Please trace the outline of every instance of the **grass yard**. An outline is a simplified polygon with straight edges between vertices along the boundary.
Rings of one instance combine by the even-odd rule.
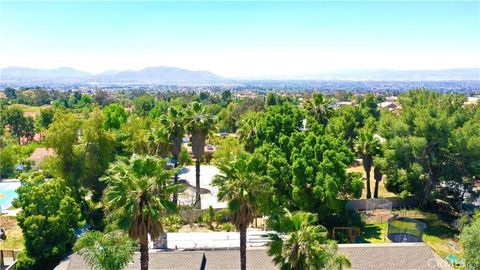
[[[0,249],[7,250],[5,249],[16,250],[21,250],[24,248],[24,244],[22,232],[16,221],[15,217],[5,216],[0,216],[0,227],[3,227],[5,229],[7,238],[4,240],[0,240]]]
[[[24,113],[25,116],[31,116],[35,118],[39,115],[41,110],[49,107],[49,105],[41,106],[33,106],[22,104],[14,104],[10,106],[12,107],[21,109]]]
[[[461,247],[457,239],[458,231],[450,227],[449,224],[443,221],[438,214],[419,211],[415,210],[416,215],[415,219],[419,221],[424,222],[427,226],[423,236],[423,239],[426,244],[430,246],[435,253],[442,257],[452,254],[459,256],[461,253]],[[369,243],[383,243],[389,240],[386,238],[387,228],[387,222],[382,223],[366,223],[362,229],[361,227],[361,236],[364,242]],[[399,214],[400,216],[403,211],[400,211]],[[409,213],[410,218],[413,213]]]
[[[379,184],[379,197],[392,197],[396,196],[396,195],[386,190],[384,183],[386,177],[384,176],[382,180]],[[358,166],[352,167],[347,168],[347,172],[354,172],[361,173],[364,178],[364,180],[366,176],[365,171],[362,165]],[[373,178],[373,172],[374,168],[372,166],[371,175],[371,179],[370,184],[372,195],[373,196],[374,189],[375,185],[375,181]],[[362,195],[361,199],[365,199],[366,197],[366,179],[365,181],[365,187],[362,191]]]

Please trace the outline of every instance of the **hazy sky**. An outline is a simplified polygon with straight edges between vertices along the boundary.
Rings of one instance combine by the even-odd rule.
[[[208,70],[224,76],[248,77],[290,74],[309,74],[342,69],[437,69],[480,66],[480,1],[460,2],[440,2],[436,1],[418,2],[365,2],[361,1],[347,2],[163,2],[24,2],[0,0],[0,67],[23,66],[39,68],[51,68],[66,66],[92,72],[101,72],[107,70],[139,69],[149,66],[175,66],[190,69]]]

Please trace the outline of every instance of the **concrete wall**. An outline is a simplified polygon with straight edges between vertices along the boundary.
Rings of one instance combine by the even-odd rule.
[[[418,205],[418,201],[413,197],[402,198],[394,197],[386,197],[385,199],[389,200],[392,204],[392,208],[412,207]],[[366,205],[367,199],[360,199],[356,200],[351,200],[347,202],[347,209],[362,211],[366,209]]]

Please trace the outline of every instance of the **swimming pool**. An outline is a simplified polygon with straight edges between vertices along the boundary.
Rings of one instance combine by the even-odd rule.
[[[16,181],[12,181],[10,182],[1,182],[0,185],[0,210],[2,213],[10,207],[11,207],[13,199],[17,197],[19,195],[16,193],[16,189],[21,185],[20,182]]]

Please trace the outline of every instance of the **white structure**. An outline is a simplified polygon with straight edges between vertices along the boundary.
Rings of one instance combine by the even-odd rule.
[[[223,202],[219,202],[217,199],[218,188],[212,186],[211,183],[213,179],[216,175],[220,173],[217,167],[210,165],[202,165],[200,168],[200,176],[201,198],[201,209],[208,209],[210,205],[214,208],[226,208],[227,204]],[[191,205],[194,203],[196,190],[196,177],[195,166],[185,166],[179,175],[179,181],[188,185],[185,191],[179,194],[178,200],[180,205]]]

